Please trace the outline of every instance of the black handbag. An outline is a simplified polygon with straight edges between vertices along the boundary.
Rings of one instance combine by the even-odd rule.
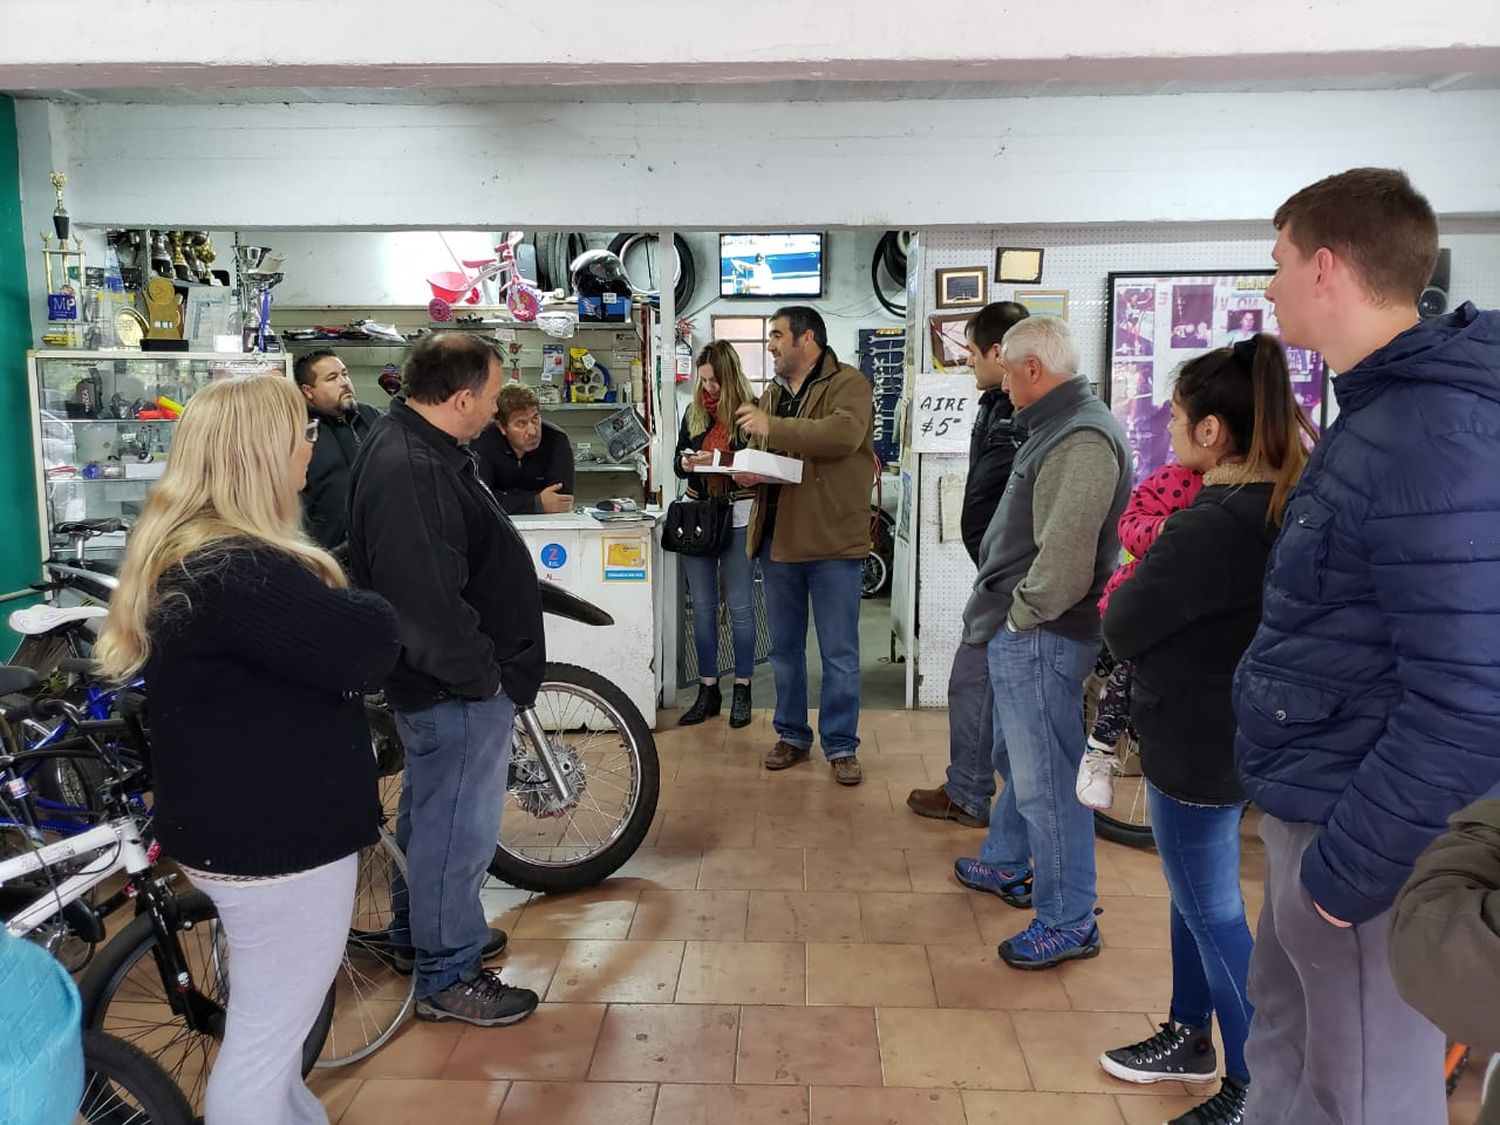
[[[733,535],[732,519],[733,511],[732,504],[726,499],[712,496],[704,499],[681,498],[668,505],[663,528],[662,543],[664,549],[688,556],[718,556],[729,546]]]

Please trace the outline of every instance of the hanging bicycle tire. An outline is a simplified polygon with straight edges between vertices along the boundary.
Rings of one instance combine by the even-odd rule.
[[[79,985],[84,1026],[113,1035],[147,1051],[181,1089],[197,1112],[202,1111],[205,1084],[222,1035],[229,989],[227,948],[212,901],[199,891],[191,891],[177,895],[177,937],[193,977],[193,987],[182,996],[199,1010],[210,1030],[194,1032],[174,1013],[165,994],[156,959],[157,935],[150,914],[138,915],[101,949]],[[327,1036],[334,1009],[335,994],[332,986],[302,1047],[302,1074],[311,1071]]]
[[[1146,781],[1141,771],[1139,744],[1133,733],[1127,733],[1116,747],[1116,760],[1114,764],[1114,799],[1109,810],[1094,810],[1095,834],[1108,841],[1135,848],[1155,848],[1155,842],[1146,801]],[[1083,728],[1085,732],[1092,728],[1100,688],[1109,670],[1102,662],[1085,682],[1083,702]]]
[[[608,877],[633,855],[648,833],[659,799],[660,769],[654,738],[643,716],[623,691],[600,674],[572,665],[548,662],[534,708],[557,762],[578,791],[570,802],[561,802],[526,731],[518,719],[499,839],[489,870],[493,876],[521,889],[555,893],[590,887]]]
[[[87,1028],[82,1035],[84,1070],[84,1088],[74,1125],[192,1125],[195,1119],[192,1107],[167,1073],[145,1052],[121,1039]]]
[[[906,304],[898,304],[886,295],[880,276],[882,269],[905,291],[905,277],[904,254],[902,260],[901,275],[899,281],[890,265],[889,254],[889,246],[896,232],[887,231],[875,246],[871,264],[871,283],[874,294],[881,305],[890,315],[898,319],[904,320],[907,314]]]
[[[696,288],[696,272],[695,261],[688,245],[681,235],[674,234],[674,247],[677,258],[677,267],[674,279],[674,302],[679,317],[686,308]],[[607,249],[620,258],[623,264],[628,251],[638,242],[646,241],[648,254],[651,244],[657,241],[656,235],[640,232],[619,232],[609,244]],[[637,278],[632,277],[632,284],[638,291],[650,291],[657,287],[649,285],[642,286]]]

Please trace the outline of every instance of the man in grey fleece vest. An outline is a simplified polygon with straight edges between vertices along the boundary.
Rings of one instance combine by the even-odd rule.
[[[954,869],[963,885],[996,894],[1013,906],[1036,909],[1036,918],[1024,931],[999,945],[1004,962],[1019,969],[1047,969],[1065,960],[1096,956],[1101,944],[1094,919],[1095,877],[1092,813],[1074,797],[1073,783],[1085,745],[1081,716],[1083,685],[1099,652],[1101,633],[1097,602],[1120,553],[1116,527],[1131,488],[1130,458],[1124,430],[1078,374],[1078,350],[1064,321],[1034,316],[1011,328],[1001,345],[1006,387],[1030,436],[1017,455],[1005,493],[982,541],[975,587],[964,613],[964,644],[986,644],[995,704],[994,766],[1006,783],[992,811],[987,837],[977,858],[959,858]]]

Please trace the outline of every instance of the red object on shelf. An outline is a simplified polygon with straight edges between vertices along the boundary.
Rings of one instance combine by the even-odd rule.
[[[435,295],[451,304],[466,302],[471,304],[478,303],[479,297],[478,291],[471,286],[469,275],[455,271],[442,271],[430,275],[427,279],[430,287]]]
[[[136,412],[135,417],[139,420],[166,420],[171,419],[175,416],[166,411],[157,409],[141,409]]]

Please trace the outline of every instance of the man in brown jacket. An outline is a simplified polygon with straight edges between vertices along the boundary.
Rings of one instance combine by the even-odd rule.
[[[874,471],[871,385],[857,369],[841,363],[827,344],[825,324],[818,312],[803,305],[779,309],[772,318],[768,344],[776,375],[758,406],[742,406],[736,416],[741,428],[764,448],[803,460],[801,483],[777,485],[750,474],[737,475],[738,484],[758,487],[746,547],[762,568],[776,695],[774,726],[779,739],[763,760],[767,770],[781,770],[809,759],[813,736],[807,717],[806,641],[809,601],[817,631],[823,668],[819,705],[819,736],[838,783],[855,786],[863,778],[857,759],[860,692],[859,625],[861,570],[870,545],[870,495]]]
[[[1476,1054],[1500,1050],[1500,901],[1500,800],[1484,798],[1450,817],[1448,832],[1436,839],[1421,856],[1390,913],[1389,958],[1395,986],[1402,998],[1452,1039],[1468,1045]],[[1500,1124],[1500,1093],[1487,1088],[1476,1125]]]

